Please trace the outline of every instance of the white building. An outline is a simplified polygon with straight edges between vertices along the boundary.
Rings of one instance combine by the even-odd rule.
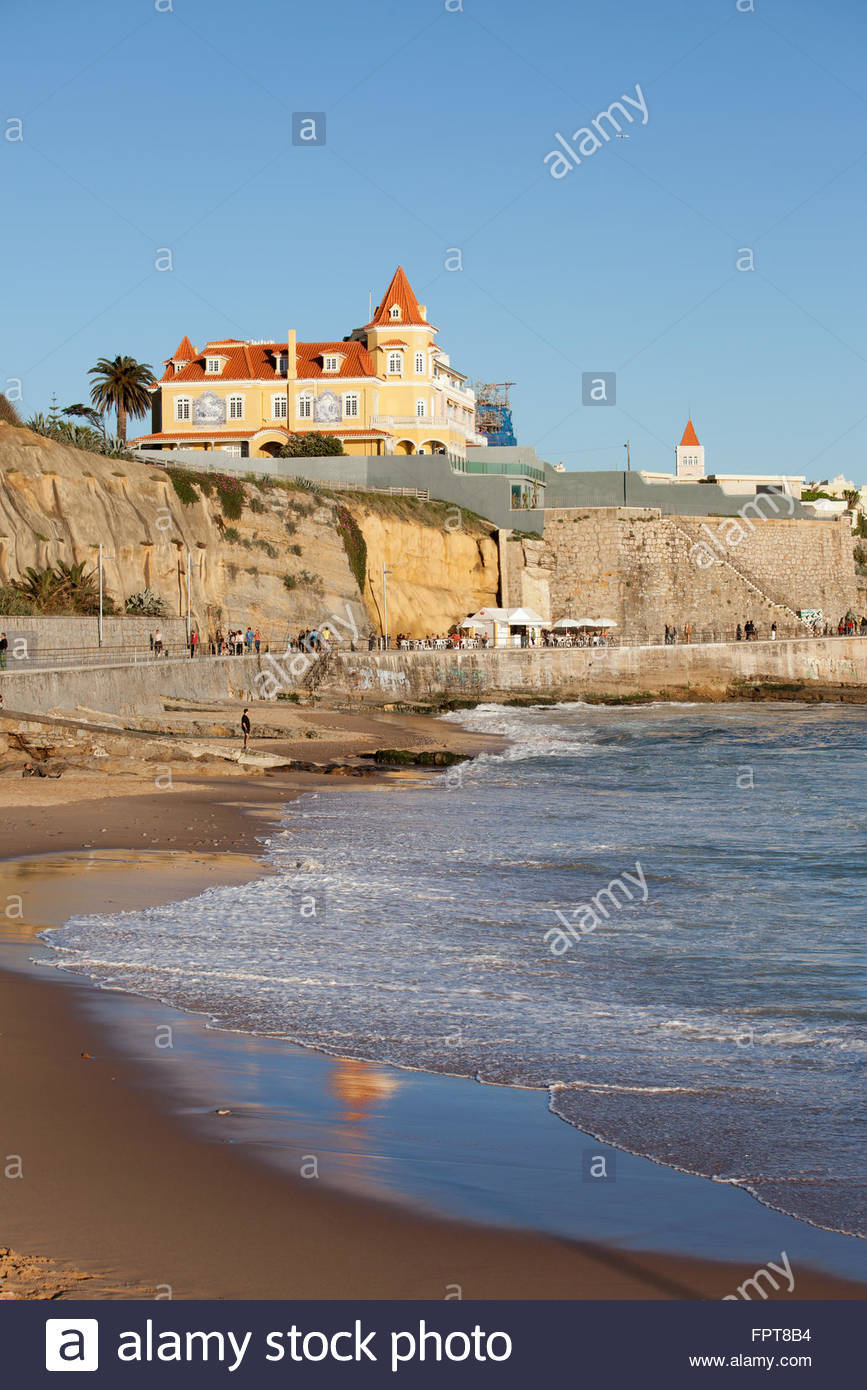
[[[680,444],[676,446],[676,470],[674,474],[640,470],[640,475],[646,483],[667,483],[706,481],[718,485],[726,495],[743,497],[776,492],[790,496],[799,501],[806,479],[803,475],[727,474],[706,473],[704,447],[700,443],[691,418],[687,422]]]

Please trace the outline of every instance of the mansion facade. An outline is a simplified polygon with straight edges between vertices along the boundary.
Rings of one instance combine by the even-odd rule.
[[[321,433],[339,437],[347,454],[447,454],[465,460],[468,447],[484,446],[488,439],[476,430],[475,396],[465,377],[450,366],[449,357],[434,341],[437,329],[427,321],[425,305],[419,304],[403,269],[399,266],[369,323],[339,341],[299,342],[291,330],[285,342],[224,339],[207,342],[199,351],[185,335],[152,391],[152,431],[131,442],[143,450],[221,449],[237,457],[261,458],[278,455],[290,434]]]

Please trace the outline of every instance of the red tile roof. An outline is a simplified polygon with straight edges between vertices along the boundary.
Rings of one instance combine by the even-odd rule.
[[[681,446],[700,446],[691,418],[689,419],[681,441]]]
[[[427,325],[413,290],[401,266],[398,267],[381,301],[378,305],[368,327],[379,327],[398,322],[406,324]],[[401,309],[401,316],[399,320],[390,319],[390,310],[395,304]]]
[[[407,343],[403,340],[397,339],[388,339],[390,340],[385,340],[378,346],[397,346],[406,347]]]
[[[258,380],[286,382],[285,376],[276,372],[275,361],[278,356],[287,352],[287,343],[247,343],[240,340],[221,340],[208,343],[200,354],[195,355],[181,371],[175,373],[170,361],[160,381],[181,383],[220,380],[254,381]],[[377,377],[374,365],[365,345],[357,340],[334,342],[296,343],[297,379]],[[337,372],[323,373],[321,359],[327,353],[341,354],[343,360]],[[220,373],[206,373],[204,367],[205,356],[220,356],[226,359],[223,369]]]
[[[191,343],[189,337],[185,335],[182,339],[172,358],[166,360],[169,362],[182,361],[188,362],[194,359],[197,355],[196,350]]]

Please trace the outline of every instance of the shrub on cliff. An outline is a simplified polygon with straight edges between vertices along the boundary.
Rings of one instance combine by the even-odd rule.
[[[233,520],[240,519],[246,496],[244,485],[240,479],[224,474],[211,475],[219,501],[221,510],[224,516]]]
[[[0,393],[0,421],[18,427],[22,426],[22,422],[14,406],[3,393]]]
[[[197,486],[198,479],[187,470],[176,467],[167,467],[167,472],[178,498],[184,506],[192,505],[198,500],[199,494]]]
[[[32,606],[32,611],[39,614],[54,615],[66,614],[91,615],[99,611],[98,579],[96,570],[87,571],[83,562],[70,565],[60,560],[56,565],[40,570],[29,566],[22,576],[9,586],[21,599]],[[116,613],[116,606],[111,596],[103,592],[103,612],[109,614]]]
[[[350,567],[362,594],[365,588],[367,573],[367,550],[365,538],[356,520],[346,506],[338,504],[335,510],[337,532],[341,538],[349,561]]]
[[[88,426],[75,424],[68,420],[62,420],[37,412],[27,422],[27,428],[32,432],[73,448],[110,458],[136,462],[135,456],[126,446],[125,442],[117,437],[104,437],[102,433]]]
[[[147,587],[125,599],[124,610],[127,615],[160,617],[165,615],[165,603],[151,588]]]

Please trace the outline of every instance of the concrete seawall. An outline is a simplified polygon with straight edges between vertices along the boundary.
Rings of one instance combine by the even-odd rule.
[[[0,674],[0,685],[8,711],[45,714],[54,709],[74,709],[79,706],[116,714],[159,714],[163,712],[162,698],[221,700],[229,697],[248,698],[253,690],[253,679],[259,667],[259,658],[242,656],[217,658],[165,659],[132,665],[108,665],[48,671],[5,671]]]
[[[494,700],[522,696],[570,698],[694,692],[706,697],[724,697],[736,682],[777,682],[792,686],[867,687],[867,638],[833,638],[767,642],[595,649],[517,649],[367,653],[332,652],[327,659],[316,690],[327,696],[377,703],[458,699]],[[0,685],[8,711],[42,713],[81,706],[113,713],[161,713],[163,698],[215,700],[257,698],[256,674],[261,670],[273,671],[273,665],[261,666],[261,658],[247,656],[149,661],[138,664],[0,673]]]
[[[520,695],[579,697],[588,693],[619,696],[649,692],[684,692],[692,689],[708,696],[723,696],[734,682],[766,680],[790,684],[867,686],[867,638],[830,638],[679,646],[441,651],[401,651],[385,653],[334,654],[319,689],[330,694],[401,701],[449,698],[492,699]]]

